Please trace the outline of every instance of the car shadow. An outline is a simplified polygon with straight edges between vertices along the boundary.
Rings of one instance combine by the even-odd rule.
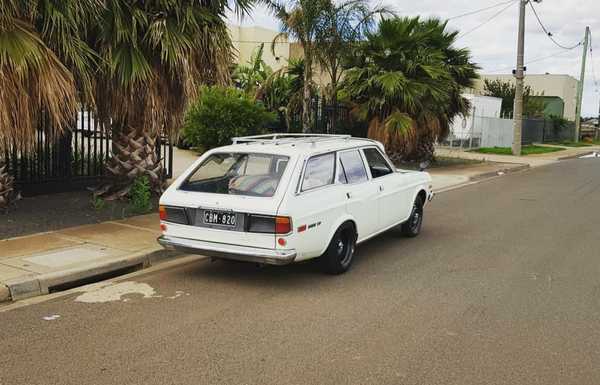
[[[349,271],[344,274],[336,276],[330,276],[322,272],[319,258],[283,266],[261,265],[252,263],[222,260],[212,261],[208,258],[181,272],[193,278],[216,283],[234,282],[238,285],[247,285],[253,287],[304,287],[308,285],[314,286],[316,282],[342,282],[358,275],[389,271],[389,262],[412,257],[405,252],[405,246],[413,242],[413,240],[401,237],[399,231],[391,230],[361,244],[357,248],[353,265]]]

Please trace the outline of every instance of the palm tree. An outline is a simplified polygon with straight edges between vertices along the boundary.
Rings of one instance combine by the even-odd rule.
[[[91,96],[92,80],[89,69],[93,67],[96,57],[85,41],[85,26],[94,16],[99,4],[97,0],[5,0],[0,3],[0,154],[17,149],[27,151],[32,149],[38,128],[37,123],[43,113],[48,118],[50,123],[56,130],[52,132],[45,132],[44,135],[61,134],[74,119],[80,96],[84,98]],[[0,207],[6,206],[14,193],[13,179],[8,173],[6,165],[0,164]]]
[[[281,25],[281,33],[274,38],[272,46],[273,52],[276,43],[283,37],[290,37],[299,42],[303,49],[304,59],[304,83],[302,103],[302,123],[304,132],[309,132],[311,129],[311,94],[313,65],[316,59],[316,54],[315,49],[318,32],[324,22],[325,11],[332,5],[331,0],[294,0],[290,1],[266,0],[266,4],[270,8]]]
[[[113,145],[113,155],[106,167],[111,177],[111,183],[95,191],[109,199],[119,198],[127,195],[135,179],[143,175],[149,176],[153,191],[161,191],[165,173],[156,152],[156,143],[161,134],[169,135],[181,125],[185,109],[196,93],[200,84],[226,84],[230,82],[229,68],[232,62],[232,44],[224,21],[228,0],[158,0],[152,1],[104,0],[105,5],[94,33],[94,46],[104,63],[99,72],[97,92],[95,96],[99,118],[112,131]],[[248,13],[252,0],[235,0],[237,13]]]
[[[257,90],[256,98],[262,101],[269,111],[276,111],[285,118],[286,127],[288,132],[291,130],[291,116],[303,111],[302,107],[304,87],[304,59],[299,59],[290,59],[287,65],[272,73]],[[310,91],[312,95],[316,91],[312,89]]]
[[[263,59],[264,43],[262,43],[254,52],[246,64],[237,65],[234,70],[232,76],[234,84],[248,95],[256,98],[256,93],[273,73],[273,71],[271,67],[267,65]]]
[[[384,7],[380,6],[372,8],[368,0],[347,0],[340,2],[330,2],[323,12],[323,19],[317,30],[315,48],[317,61],[329,76],[330,82],[328,89],[329,93],[329,101],[336,112],[338,86],[345,69],[343,64],[354,45],[360,41],[373,26],[375,15],[393,15],[391,11]],[[331,123],[335,128],[335,114]]]
[[[472,86],[478,67],[470,61],[469,50],[454,48],[457,32],[446,32],[446,23],[436,19],[423,20],[416,18],[382,19],[376,32],[367,33],[367,41],[357,47],[351,66],[346,75],[343,87],[355,104],[354,111],[361,117],[369,121],[369,136],[381,140],[395,157],[407,160],[433,159],[434,142],[448,134],[450,124],[456,115],[468,113],[469,102],[460,95],[463,89]]]

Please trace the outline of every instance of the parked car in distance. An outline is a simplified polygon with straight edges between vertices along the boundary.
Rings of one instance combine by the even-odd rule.
[[[351,266],[356,245],[398,225],[405,236],[414,237],[420,233],[425,204],[432,199],[431,178],[427,172],[399,170],[395,168],[386,155],[382,144],[373,140],[337,135],[270,134],[250,137],[235,138],[232,145],[216,148],[205,153],[165,191],[160,200],[160,217],[162,234],[157,241],[166,248],[220,258],[279,265],[320,257],[325,271],[332,274],[344,273]]]

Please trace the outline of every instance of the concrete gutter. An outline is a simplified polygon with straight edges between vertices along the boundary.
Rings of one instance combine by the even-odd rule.
[[[99,280],[112,273],[116,274],[121,271],[125,270],[130,271],[147,268],[159,262],[179,255],[180,253],[159,249],[131,254],[117,259],[88,264],[84,267],[70,269],[49,273],[19,277],[11,280],[7,280],[4,285],[0,284],[0,302],[10,300],[14,301],[50,293],[54,289],[62,287],[77,286],[81,284],[94,282],[95,280]]]

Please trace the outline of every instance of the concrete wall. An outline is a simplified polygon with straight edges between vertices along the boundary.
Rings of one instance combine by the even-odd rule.
[[[277,70],[286,65],[290,55],[290,44],[288,39],[278,39],[275,48],[275,56],[271,51],[271,43],[275,37],[280,33],[277,31],[255,26],[249,27],[245,27],[234,25],[228,25],[230,34],[234,47],[237,52],[237,63],[242,64],[246,63],[261,44],[264,43],[263,59],[273,70]]]
[[[551,96],[560,97],[564,102],[564,118],[568,120],[574,120],[576,112],[576,97],[578,80],[568,75],[558,75],[547,74],[543,75],[525,75],[525,84],[531,87],[535,94],[542,93],[546,96]],[[514,83],[515,80],[513,75],[505,74],[500,75],[488,74],[486,75],[480,75],[481,77],[477,82],[472,92],[480,94],[483,92],[485,80],[495,80],[497,79]]]

